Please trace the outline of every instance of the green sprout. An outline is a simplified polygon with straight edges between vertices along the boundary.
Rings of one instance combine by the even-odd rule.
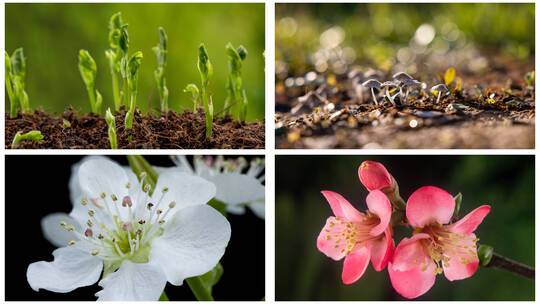
[[[185,93],[189,93],[189,91],[192,95],[192,101],[194,105],[194,113],[197,113],[197,109],[199,104],[198,100],[200,95],[198,87],[194,84],[188,84],[184,90]]]
[[[165,113],[168,109],[168,90],[166,86],[165,73],[167,54],[167,42],[168,38],[163,28],[159,26],[159,36],[160,40],[157,46],[154,47],[153,50],[156,54],[158,63],[158,66],[154,74],[157,84],[160,98],[161,106],[161,110]]]
[[[138,81],[138,72],[143,56],[143,52],[139,51],[132,55],[128,62],[123,65],[125,65],[124,72],[126,76],[127,82],[129,89],[129,100],[130,100],[128,113],[126,113],[125,124],[126,129],[131,129],[133,121],[136,102],[136,98]]]
[[[201,43],[199,47],[199,54],[197,67],[201,76],[201,94],[205,112],[206,118],[206,137],[208,138],[212,137],[213,110],[213,105],[210,97],[209,98],[207,89],[211,78],[213,74],[213,67],[209,59],[207,51],[203,43]]]
[[[26,65],[23,50],[24,49],[20,48],[14,51],[11,57],[5,51],[5,71],[6,73],[5,78],[8,97],[10,100],[10,117],[16,117],[18,105],[20,104],[22,113],[26,113],[30,112],[30,108],[27,94],[24,89],[25,85]]]
[[[90,101],[92,112],[99,115],[101,111],[102,97],[98,90],[95,89],[95,81],[97,72],[97,68],[96,64],[94,60],[90,55],[88,51],[84,50],[79,50],[79,68],[81,76],[87,88],[88,93]]]
[[[71,126],[71,124],[68,120],[64,119],[63,118],[62,128],[70,128]]]
[[[241,109],[239,115],[239,120],[245,120],[245,115],[247,112],[247,98],[245,98],[245,93],[242,89],[242,84],[241,71],[243,62],[247,56],[247,51],[242,45],[235,49],[231,43],[226,44],[226,52],[229,58],[229,74],[226,86],[227,92],[227,97],[224,106],[224,114],[228,114],[231,106],[238,102],[242,102]]]
[[[530,72],[525,75],[525,79],[527,83],[528,87],[528,88],[532,88],[533,87],[533,83],[535,75],[535,72],[533,71],[531,72]]]
[[[120,66],[122,58],[127,57],[127,47],[129,40],[127,36],[127,24],[122,24],[121,13],[119,12],[112,16],[109,22],[109,44],[111,48],[105,52],[107,58],[109,62],[109,66],[112,79],[112,85],[115,108],[118,111],[122,103],[122,95],[119,87],[118,78],[121,78]],[[122,44],[124,48],[122,48],[121,45]],[[125,48],[126,52],[124,53]]]
[[[115,118],[112,114],[110,108],[108,108],[106,112],[106,122],[108,126],[108,135],[111,149],[117,149],[117,142],[116,125]]]
[[[40,141],[44,138],[40,131],[34,130],[33,130],[24,134],[20,131],[17,132],[12,142],[11,147],[11,148],[15,148],[21,141],[25,140]]]

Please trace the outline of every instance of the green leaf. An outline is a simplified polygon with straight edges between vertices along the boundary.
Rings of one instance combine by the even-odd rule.
[[[188,84],[184,90],[185,93],[191,93],[193,98],[196,99],[200,98],[199,97],[199,90],[197,86],[195,84],[191,83],[192,84]]]
[[[88,51],[81,49],[79,52],[79,68],[81,76],[85,84],[89,90],[93,90],[95,84],[95,80],[97,72],[97,68],[96,64],[94,60],[90,55]]]
[[[451,83],[452,83],[455,77],[455,69],[453,68],[448,68],[445,73],[444,77],[444,81],[447,86]]]
[[[17,48],[13,53],[10,59],[11,61],[12,71],[13,75],[21,77],[24,85],[24,79],[26,71],[26,63],[23,51],[23,48]]]
[[[203,284],[210,294],[212,293],[212,289],[214,285],[216,285],[219,281],[224,271],[222,266],[219,262],[212,270],[206,273],[201,276],[200,277],[203,283]]]
[[[479,261],[481,266],[486,266],[490,263],[493,253],[494,250],[492,246],[486,245],[480,245],[477,250]]]
[[[62,128],[70,128],[71,126],[71,124],[68,120],[64,119],[63,120]]]
[[[12,69],[11,60],[7,52],[5,50],[5,69],[6,77],[10,77],[12,72]]]
[[[213,72],[213,67],[209,59],[208,53],[204,45],[204,44],[201,43],[199,47],[199,54],[197,67],[201,76],[202,83],[204,88],[208,86],[211,76],[212,78]]]
[[[151,188],[149,194],[152,194],[155,187],[157,183],[158,178],[158,174],[143,156],[139,155],[126,155],[128,161],[133,171],[140,180],[141,174],[145,173],[146,176],[143,182],[143,189],[148,183]]]
[[[226,217],[226,209],[227,205],[224,203],[213,198],[207,204],[212,207],[218,211],[224,216]]]
[[[458,217],[461,205],[463,196],[462,197],[462,193],[458,193],[454,198],[455,203],[455,207],[454,212],[452,217],[453,219],[457,219]]]
[[[44,136],[42,135],[40,131],[34,130],[33,130],[24,134],[20,131],[17,132],[12,142],[11,148],[15,148],[21,141],[26,140],[39,141],[43,140]]]
[[[163,292],[159,298],[158,301],[169,301],[169,299],[164,290]]]
[[[120,31],[120,35],[118,43],[120,47],[120,49],[124,54],[128,54],[129,46],[129,37],[127,29],[128,25],[126,24],[125,24],[121,26]]]
[[[245,60],[247,57],[248,53],[245,47],[241,45],[236,49],[238,50],[236,50],[242,60]]]
[[[233,44],[229,43],[226,46],[226,52],[229,57],[229,71],[234,77],[238,77],[241,75],[242,61],[241,57],[240,56],[236,50],[232,45]]]

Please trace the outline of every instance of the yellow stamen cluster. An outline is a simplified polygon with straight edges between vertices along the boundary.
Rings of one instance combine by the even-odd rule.
[[[476,243],[479,239],[475,238],[473,234],[467,235],[466,234],[454,233],[437,224],[424,227],[421,232],[429,234],[431,238],[421,240],[420,242],[423,246],[428,256],[436,263],[436,267],[433,271],[435,275],[443,273],[443,267],[447,268],[450,267],[450,262],[459,262],[462,264],[468,264],[477,259]],[[422,271],[426,270],[428,266],[428,261],[424,260],[422,264]]]
[[[367,241],[377,237],[370,236],[370,232],[373,227],[379,223],[378,217],[366,217],[360,222],[351,222],[346,219],[335,217],[328,222],[327,228],[324,228],[323,235],[326,241],[333,241],[333,248],[338,249],[343,254],[348,256],[356,246],[362,246]]]

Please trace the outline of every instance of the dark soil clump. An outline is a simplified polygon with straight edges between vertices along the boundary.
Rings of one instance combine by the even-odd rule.
[[[132,129],[126,130],[124,126],[125,111],[115,114],[118,143],[118,149],[265,149],[265,130],[264,121],[251,123],[234,121],[230,116],[214,118],[212,138],[205,138],[205,115],[202,109],[196,113],[187,110],[181,114],[171,110],[156,117],[149,115],[144,115],[136,108]],[[84,114],[68,109],[59,117],[55,117],[43,111],[36,110],[31,114],[20,114],[15,118],[10,118],[9,113],[5,115],[6,132],[5,136],[6,148],[11,148],[12,141],[17,131],[24,133],[33,130],[40,130],[44,138],[41,142],[29,141],[23,141],[15,148],[26,149],[110,149],[110,143],[108,137],[108,127],[104,117],[93,114]],[[71,126],[64,128],[64,120],[68,121]],[[133,138],[128,141],[129,134]]]

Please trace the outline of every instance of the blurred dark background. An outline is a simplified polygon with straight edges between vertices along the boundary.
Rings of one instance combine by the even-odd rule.
[[[493,209],[476,231],[479,243],[492,245],[497,253],[534,267],[535,261],[534,217],[535,213],[535,167],[534,156],[424,156],[276,156],[275,256],[276,300],[324,301],[341,300],[405,300],[392,289],[386,269],[378,273],[369,265],[363,277],[352,285],[344,285],[341,280],[343,261],[334,261],[316,249],[316,239],[327,218],[333,215],[329,205],[321,194],[320,190],[331,190],[341,194],[361,211],[366,209],[365,198],[368,192],[359,181],[357,171],[360,164],[365,160],[382,162],[398,182],[402,198],[406,200],[414,191],[422,186],[430,185],[442,188],[454,195],[460,192],[464,195],[460,218],[482,204],[489,204]],[[439,275],[433,288],[416,300],[466,300],[471,301],[494,300],[521,300],[534,301],[535,282],[504,271],[490,268],[479,268],[471,278],[459,281],[450,282],[443,275]],[[404,237],[409,237],[413,231],[404,227],[396,227],[394,239],[397,244]]]
[[[315,4],[303,3],[278,3],[276,7],[276,73],[279,79],[292,75],[299,76],[313,69],[320,73],[328,71],[338,74],[345,72],[348,65],[354,64],[365,65],[375,69],[403,71],[413,74],[425,64],[432,68],[439,68],[453,66],[459,71],[470,70],[475,73],[484,71],[489,68],[486,56],[495,54],[525,61],[534,56],[535,44],[535,3],[529,3],[319,3]],[[461,66],[463,60],[465,65]]]
[[[68,294],[56,293],[41,289],[38,293],[31,289],[26,278],[26,270],[30,263],[44,260],[53,261],[52,253],[56,247],[49,243],[42,235],[40,221],[43,216],[56,212],[70,213],[72,206],[69,197],[68,181],[71,174],[71,166],[81,160],[84,156],[62,156],[58,155],[44,156],[31,155],[23,156],[9,155],[5,159],[6,177],[6,200],[5,279],[5,296],[7,301],[57,301],[80,300],[91,301],[97,298],[93,295],[101,289],[97,284],[76,289]],[[224,255],[220,261],[224,269],[223,275],[213,290],[214,300],[243,300],[260,301],[265,293],[265,223],[247,208],[246,214],[240,216],[228,214],[227,218],[231,225],[232,231],[231,238]],[[183,285],[178,287],[167,283],[165,291],[171,301],[178,300],[196,300],[185,281]],[[166,156],[144,156],[154,166],[173,166],[173,162]],[[126,156],[109,156],[122,165],[128,165]]]
[[[249,53],[243,67],[243,84],[249,100],[247,121],[262,120],[264,116],[264,80],[265,12],[263,3],[191,4],[179,3],[161,4],[125,3],[60,4],[56,3],[10,3],[5,5],[5,49],[11,54],[16,48],[23,47],[27,62],[26,88],[32,108],[40,107],[48,111],[62,112],[68,105],[89,112],[90,106],[86,89],[78,69],[78,49],[87,49],[97,64],[96,88],[103,96],[103,112],[108,107],[114,107],[111,78],[105,52],[108,48],[108,21],[114,13],[121,12],[123,21],[129,24],[130,54],[141,49],[144,56],[139,73],[139,88],[136,105],[144,112],[159,107],[159,99],[154,77],[157,61],[156,56],[152,49],[158,42],[158,27],[162,25],[168,36],[168,52],[166,78],[169,94],[169,107],[177,111],[192,109],[191,96],[182,91],[188,83],[195,83],[200,89],[200,76],[197,69],[198,46],[202,41],[206,46],[215,71],[209,89],[213,95],[215,113],[221,110],[226,96],[225,86],[228,70],[225,46],[229,41],[235,46],[244,45]],[[10,105],[6,102],[5,109]]]

